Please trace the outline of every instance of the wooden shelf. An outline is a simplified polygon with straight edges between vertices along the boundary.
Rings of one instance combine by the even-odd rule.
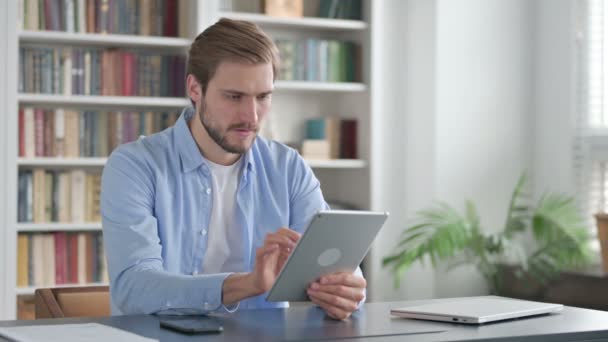
[[[91,223],[90,221],[86,223],[18,223],[16,227],[18,232],[44,232],[63,231],[68,232],[91,231],[101,231],[102,227],[102,224],[98,222]]]
[[[83,106],[123,107],[154,108],[183,108],[191,103],[185,98],[160,97],[126,96],[99,96],[77,95],[31,94],[18,94],[18,100],[20,104],[37,105],[56,105]]]
[[[16,295],[33,295],[35,291],[37,288],[58,287],[72,287],[95,286],[108,286],[108,284],[106,283],[87,283],[85,284],[67,284],[55,285],[57,284],[50,285],[46,285],[27,287],[17,287],[15,290]]]
[[[165,49],[169,48],[182,49],[186,49],[191,45],[191,40],[183,38],[169,37],[160,37],[132,35],[110,34],[80,33],[72,33],[57,31],[21,31],[18,35],[20,43],[39,43],[47,45],[52,44],[80,45],[99,46],[111,46],[153,48],[160,48]]]
[[[306,81],[284,81],[280,80],[275,82],[275,89],[279,91],[308,91],[331,92],[364,92],[367,90],[367,86],[363,83],[345,82],[328,82]]]
[[[272,26],[276,27],[285,28],[310,29],[315,30],[332,30],[355,31],[367,30],[368,26],[366,22],[359,20],[350,20],[312,17],[292,18],[275,17],[262,14],[238,12],[220,12],[219,16],[233,19],[250,21],[260,25],[268,27]]]
[[[342,159],[326,160],[306,159],[307,163],[309,164],[311,168],[316,168],[339,169],[353,169],[362,168],[366,167],[366,163],[364,160],[354,159]]]

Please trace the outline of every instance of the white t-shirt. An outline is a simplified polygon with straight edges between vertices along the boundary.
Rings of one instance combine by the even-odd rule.
[[[204,256],[201,272],[207,274],[229,272],[245,272],[242,229],[238,225],[236,218],[236,194],[242,170],[242,156],[236,163],[226,166],[213,163],[208,161],[211,173],[213,202],[208,234],[207,249]]]

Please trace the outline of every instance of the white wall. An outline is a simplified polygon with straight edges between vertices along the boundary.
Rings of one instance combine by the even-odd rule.
[[[17,26],[16,17],[16,6],[14,2],[0,2],[0,51],[6,51],[6,53],[0,53],[0,193],[4,195],[0,197],[0,242],[9,241],[16,241],[13,229],[15,218],[9,217],[7,213],[12,213],[15,206],[16,198],[12,196],[17,178],[14,157],[15,153],[14,149],[16,138],[16,131],[10,127],[17,127],[17,123],[12,120],[14,116],[8,114],[17,112],[16,96],[17,92],[17,71],[13,68],[9,68],[10,65],[16,65],[17,45],[15,31]],[[16,267],[15,260],[15,246],[0,247],[0,319],[14,315],[15,298],[9,295],[16,283],[14,272]]]
[[[382,171],[376,173],[372,187],[378,197],[379,209],[390,208],[394,217],[377,240],[372,258],[376,263],[393,248],[400,231],[414,212],[431,204],[434,199],[445,201],[459,209],[463,208],[465,199],[473,200],[477,205],[485,228],[489,231],[500,229],[505,220],[506,210],[514,184],[521,172],[532,167],[534,116],[532,112],[534,37],[533,33],[534,3],[527,0],[411,0],[407,1],[383,1],[386,14],[380,58],[375,58],[375,63],[382,63],[383,67],[372,89],[381,92],[382,103],[375,107],[375,112],[385,116],[382,152],[372,154],[381,156]],[[401,290],[392,290],[392,279],[385,270],[373,267],[373,300],[407,299],[481,294],[487,291],[483,278],[471,268],[458,269],[446,274],[440,271],[432,272],[417,265],[405,276]]]
[[[436,197],[462,210],[465,198],[474,201],[481,217],[483,228],[488,232],[502,230],[511,193],[520,173],[531,168],[533,114],[531,110],[531,96],[533,89],[532,61],[533,37],[532,25],[534,5],[528,0],[439,0],[437,10],[436,117]],[[439,272],[436,283],[436,296],[474,295],[485,291],[483,279],[470,268],[446,275]]]
[[[374,1],[373,20],[381,21],[381,25],[375,24],[372,36],[374,66],[372,72],[372,91],[378,93],[371,98],[378,100],[372,104],[375,115],[382,115],[382,120],[376,120],[379,124],[372,128],[374,137],[382,137],[379,141],[374,142],[372,182],[371,188],[376,210],[389,211],[390,217],[375,243],[371,253],[372,273],[370,298],[376,301],[433,297],[433,271],[417,265],[406,274],[400,289],[394,289],[392,274],[381,268],[381,259],[390,252],[411,213],[431,200],[434,186],[433,167],[433,138],[434,84],[434,60],[435,2],[426,0],[403,1],[399,0]]]
[[[571,194],[575,194],[575,177],[572,166],[573,159],[574,115],[574,89],[575,81],[573,73],[574,56],[574,8],[575,2],[571,0],[535,0],[537,10],[536,31],[537,51],[534,62],[535,76],[536,80],[534,109],[536,114],[536,130],[534,156],[535,194],[540,195],[544,190],[558,191]]]
[[[3,129],[0,132],[0,139],[5,136],[6,124],[5,120],[7,107],[6,88],[7,73],[6,66],[7,68],[6,54],[0,54],[0,125]],[[8,28],[6,24],[8,21],[8,5],[4,2],[0,2],[0,43],[1,41],[0,49],[5,51],[8,33],[7,32]],[[4,278],[7,272],[0,272],[0,318],[6,316],[5,309],[6,305],[5,300],[7,296],[5,287],[7,283]],[[4,185],[6,184],[7,176],[5,171],[7,166],[6,163],[5,148],[0,148],[0,193],[5,193]],[[0,225],[0,241],[6,241],[8,238],[5,222],[6,213],[5,208],[0,198]],[[5,270],[8,256],[6,248],[2,248],[0,252],[0,270]],[[0,146],[6,146],[6,142],[0,140]]]

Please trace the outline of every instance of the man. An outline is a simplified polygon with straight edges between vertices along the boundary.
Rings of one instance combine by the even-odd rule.
[[[113,152],[104,169],[102,181],[101,208],[106,254],[108,262],[113,313],[202,313],[218,310],[283,307],[288,303],[266,303],[264,295],[272,286],[287,257],[316,212],[327,207],[317,180],[310,169],[296,152],[281,144],[257,136],[260,125],[270,108],[272,91],[278,65],[277,47],[256,25],[247,22],[222,19],[199,35],[191,45],[188,64],[187,92],[194,106],[185,109],[174,126],[162,132],[119,147]],[[327,275],[309,286],[308,293],[312,301],[335,319],[347,319],[365,297],[366,283],[358,269],[354,274],[340,273]]]

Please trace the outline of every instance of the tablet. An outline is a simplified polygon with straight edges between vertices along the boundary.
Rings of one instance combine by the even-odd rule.
[[[319,211],[313,218],[308,228],[302,236],[282,269],[265,299],[270,302],[283,301],[309,301],[306,291],[310,284],[325,274],[339,272],[354,272],[363,259],[370,247],[374,239],[388,217],[388,213],[384,212],[335,210],[331,211]]]

